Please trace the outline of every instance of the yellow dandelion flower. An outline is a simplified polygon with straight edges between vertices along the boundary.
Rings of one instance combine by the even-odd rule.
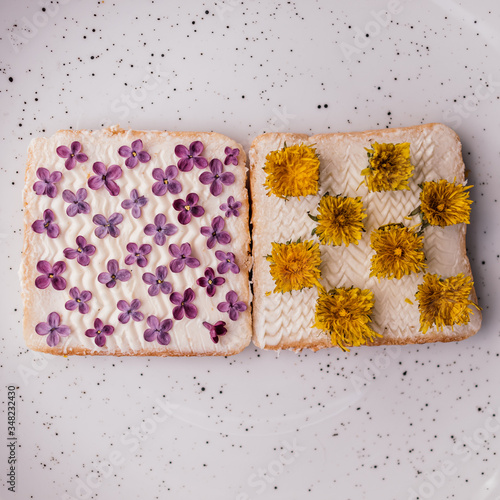
[[[287,147],[286,144],[281,150],[273,151],[267,155],[264,170],[267,175],[264,185],[268,191],[267,196],[273,194],[281,198],[286,198],[290,196],[297,197],[317,194],[318,190],[319,172],[320,161],[314,147],[302,144]]]
[[[332,345],[340,347],[343,351],[349,351],[348,347],[363,345],[377,337],[382,337],[367,324],[372,321],[370,317],[374,304],[374,294],[368,289],[363,290],[354,287],[348,288],[341,287],[327,291],[321,291],[316,303],[314,327],[327,332],[331,337]]]
[[[419,303],[420,319],[420,331],[425,334],[429,328],[435,325],[438,330],[442,330],[444,326],[451,326],[455,325],[466,324],[470,321],[470,315],[474,312],[469,308],[470,304],[480,310],[478,306],[469,299],[473,286],[473,282],[470,276],[465,276],[462,272],[458,275],[445,279],[436,274],[425,274],[423,283],[419,286],[415,296]]]
[[[423,236],[416,233],[402,224],[388,224],[372,232],[370,239],[371,241],[370,246],[375,250],[375,254],[371,257],[371,270],[370,277],[375,276],[380,280],[380,278],[399,279],[403,276],[422,271],[426,267],[425,256],[423,250]]]
[[[293,290],[300,290],[317,286],[321,287],[319,280],[321,276],[319,267],[321,263],[319,244],[312,241],[299,241],[295,243],[288,242],[283,244],[273,242],[271,255],[266,256],[266,260],[270,262],[270,272],[276,286],[273,292],[278,293],[290,292]]]
[[[440,181],[424,182],[420,193],[421,209],[424,221],[431,225],[443,227],[460,223],[464,223],[469,224],[472,200],[470,200],[468,191],[472,186],[465,187],[461,184],[451,183],[445,180],[438,180]]]
[[[372,144],[370,149],[365,148],[369,159],[369,166],[362,170],[361,174],[365,176],[365,183],[370,191],[382,191],[405,190],[409,190],[408,181],[413,175],[414,166],[410,162],[410,143],[400,143],[398,144],[386,143],[379,144],[376,142]]]
[[[344,243],[347,247],[351,243],[358,244],[364,230],[363,220],[366,216],[361,197],[351,198],[352,197],[331,196],[326,193],[321,199],[318,208],[318,216],[308,216],[319,224],[313,230],[312,234],[316,234],[322,244],[338,246]]]

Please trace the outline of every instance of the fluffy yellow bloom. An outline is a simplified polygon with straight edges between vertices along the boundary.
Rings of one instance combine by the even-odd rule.
[[[399,279],[403,276],[422,271],[426,267],[425,256],[423,250],[423,236],[418,234],[401,224],[388,224],[372,232],[370,238],[371,242],[370,246],[375,250],[375,254],[371,257],[371,270],[370,277],[375,276],[378,278]]]
[[[472,186],[465,187],[461,184],[451,183],[445,180],[441,180],[430,182],[424,182],[422,186],[422,190],[420,195],[421,209],[424,221],[431,225],[443,227],[460,223],[469,223],[469,221],[472,200],[470,200],[468,191]]]
[[[371,149],[365,148],[369,159],[369,166],[362,170],[361,174],[365,176],[365,182],[369,190],[378,192],[382,191],[405,190],[409,190],[408,181],[413,175],[414,166],[410,162],[410,143],[402,143],[398,144],[386,143],[380,144],[376,142],[371,145]]]
[[[351,243],[357,244],[361,238],[364,227],[363,220],[366,216],[362,202],[361,197],[353,198],[349,197],[333,196],[326,194],[321,198],[318,208],[318,216],[309,216],[318,223],[312,233],[317,235],[321,243],[337,246],[343,243],[347,246]]]
[[[470,304],[479,310],[480,308],[469,299],[473,286],[473,282],[470,276],[465,276],[462,272],[456,276],[445,279],[436,274],[426,274],[424,277],[424,282],[418,286],[418,290],[415,296],[419,303],[420,321],[420,331],[425,334],[429,328],[435,325],[438,330],[442,330],[444,326],[450,326],[463,324],[467,324],[470,320],[470,314],[474,313],[469,309]]]
[[[345,351],[349,351],[348,347],[363,345],[377,337],[382,337],[367,324],[371,322],[370,315],[374,305],[374,294],[369,290],[362,290],[354,287],[348,288],[341,287],[327,291],[321,291],[316,304],[315,315],[315,322],[313,326],[326,332],[331,336],[332,345],[338,346]]]
[[[280,150],[270,152],[266,157],[266,161],[264,170],[267,175],[264,185],[268,191],[267,196],[273,194],[280,198],[297,197],[317,194],[318,190],[319,172],[320,161],[314,147],[302,144],[287,147],[285,143],[285,147]]]
[[[271,255],[266,256],[266,260],[270,262],[270,272],[276,286],[273,292],[278,293],[290,292],[293,290],[300,290],[317,286],[321,287],[319,280],[321,276],[319,267],[321,263],[319,244],[312,241],[299,241],[295,243],[288,242],[283,244],[273,242]]]

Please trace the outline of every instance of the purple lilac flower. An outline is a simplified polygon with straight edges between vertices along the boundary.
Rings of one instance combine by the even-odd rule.
[[[90,177],[88,181],[88,185],[92,190],[97,190],[104,186],[112,196],[116,196],[119,194],[120,190],[119,186],[114,181],[122,176],[122,170],[120,166],[116,165],[110,165],[108,169],[103,162],[95,162],[92,167],[94,172],[96,175]]]
[[[151,161],[151,156],[145,151],[143,151],[143,144],[141,139],[132,142],[131,147],[125,146],[121,146],[118,151],[120,156],[126,158],[125,164],[129,169],[133,169],[139,162],[144,163]]]
[[[238,300],[238,296],[235,291],[231,291],[226,294],[226,302],[219,303],[216,308],[221,312],[228,312],[231,320],[235,321],[239,318],[239,313],[244,311],[247,309],[247,305],[243,302]]]
[[[191,221],[192,216],[197,217],[201,217],[205,212],[204,208],[197,204],[199,200],[199,196],[195,193],[191,193],[187,195],[186,200],[178,199],[173,202],[173,207],[175,210],[180,212],[178,216],[178,220],[181,224],[186,225]]]
[[[106,325],[97,317],[94,322],[94,329],[87,329],[85,333],[86,337],[95,338],[95,344],[99,347],[103,347],[106,343],[106,337],[114,333],[114,327],[110,325]]]
[[[227,155],[225,159],[224,163],[226,166],[231,164],[236,165],[238,165],[238,157],[240,150],[236,148],[237,149],[233,149],[229,147],[226,147],[224,151],[225,154]]]
[[[208,237],[207,243],[207,247],[210,249],[214,247],[216,243],[224,244],[228,244],[231,240],[230,234],[224,231],[223,230],[225,223],[223,217],[217,216],[212,220],[211,227],[205,226],[201,227],[200,231],[202,235]]]
[[[233,196],[229,196],[227,202],[228,203],[225,203],[221,204],[219,208],[224,212],[225,212],[225,216],[228,218],[232,216],[238,217],[240,213],[239,212],[240,207],[241,209],[242,203],[238,201],[236,202]]]
[[[71,145],[71,149],[63,145],[58,147],[56,150],[57,155],[62,158],[66,158],[65,165],[66,169],[71,170],[75,167],[77,162],[82,163],[88,160],[88,156],[85,154],[80,152],[82,148],[81,143],[77,141],[73,141]]]
[[[42,274],[35,279],[35,286],[40,289],[46,289],[51,283],[55,290],[64,290],[66,287],[66,280],[61,275],[66,269],[66,264],[62,261],[56,262],[53,267],[48,261],[42,260],[37,263],[37,270]]]
[[[115,238],[119,236],[120,232],[119,228],[116,226],[123,221],[123,215],[119,213],[113,213],[108,220],[102,214],[98,214],[93,217],[93,223],[98,226],[95,230],[95,234],[98,238],[103,239],[108,233],[111,237]]]
[[[147,323],[150,328],[144,331],[144,339],[149,342],[157,340],[159,344],[163,345],[167,345],[171,342],[171,337],[168,331],[173,327],[173,321],[170,319],[165,319],[161,321],[155,316],[149,316],[147,319]]]
[[[79,312],[82,314],[88,313],[90,309],[87,303],[92,297],[92,292],[83,290],[81,293],[77,287],[72,287],[69,292],[71,299],[65,303],[65,309],[72,311],[78,308]]]
[[[144,320],[144,314],[138,310],[142,306],[139,299],[133,299],[129,305],[124,299],[117,302],[117,307],[122,313],[118,316],[118,320],[123,324],[128,323],[130,319],[137,322]]]
[[[222,185],[231,185],[235,180],[235,175],[231,172],[222,172],[223,168],[222,162],[217,159],[212,159],[209,167],[211,172],[204,172],[199,176],[199,180],[202,184],[206,185],[210,184],[210,193],[214,196],[219,196],[222,192]]]
[[[241,271],[238,266],[235,262],[235,257],[234,253],[230,252],[226,253],[219,250],[215,252],[216,258],[221,261],[218,265],[217,270],[219,274],[224,274],[230,270],[233,274],[237,274]]]
[[[178,168],[174,165],[170,165],[164,171],[159,168],[155,168],[152,173],[153,178],[157,180],[152,187],[152,192],[157,196],[162,196],[169,192],[172,194],[179,194],[182,190],[182,186],[180,182],[175,179],[179,173]]]
[[[46,209],[43,213],[43,220],[37,220],[32,224],[32,228],[35,232],[40,234],[46,231],[48,236],[51,238],[57,238],[60,232],[59,226],[53,222],[55,219],[54,214],[51,209]]]
[[[144,196],[139,196],[137,190],[133,189],[130,193],[130,199],[125,200],[121,203],[121,207],[125,209],[132,209],[132,213],[133,217],[137,219],[141,217],[142,212],[141,208],[148,203],[148,199]]]
[[[195,268],[200,266],[200,262],[198,259],[191,257],[192,250],[189,243],[183,243],[179,248],[176,244],[171,244],[168,249],[170,255],[175,258],[169,264],[171,271],[175,273],[179,273],[183,270],[186,265],[191,268]]]
[[[173,310],[173,315],[174,319],[179,320],[183,319],[184,315],[190,319],[194,319],[197,315],[198,311],[196,307],[192,302],[195,298],[195,292],[190,288],[185,290],[183,295],[177,292],[172,293],[170,296],[170,301],[176,306]]]
[[[37,324],[35,328],[36,333],[43,336],[48,334],[47,340],[47,344],[51,347],[56,346],[60,341],[60,337],[67,337],[70,333],[70,327],[60,324],[61,319],[57,312],[51,312],[47,318],[47,322],[42,322]]]
[[[206,158],[200,156],[204,149],[203,143],[199,141],[195,141],[190,144],[189,149],[182,145],[177,145],[174,150],[177,157],[179,157],[178,166],[181,171],[185,172],[192,171],[194,164],[198,168],[202,169],[206,167],[208,163]]]
[[[196,282],[199,286],[207,288],[207,294],[209,297],[213,297],[216,291],[216,286],[219,286],[225,283],[225,278],[219,277],[215,277],[214,271],[211,267],[207,267],[204,273],[204,277],[200,277]]]
[[[128,281],[131,277],[130,271],[124,269],[120,270],[118,263],[114,258],[107,263],[107,268],[108,272],[103,272],[98,275],[98,282],[105,284],[107,288],[113,288],[118,280],[124,282]]]
[[[58,171],[50,172],[45,168],[39,168],[36,172],[37,177],[41,180],[34,182],[33,189],[37,195],[46,195],[50,198],[55,198],[57,194],[57,187],[54,185],[62,179],[62,173]]]
[[[94,255],[96,251],[96,247],[91,244],[87,244],[86,240],[83,236],[79,235],[76,239],[76,244],[78,245],[76,249],[68,248],[64,249],[64,256],[68,259],[75,259],[76,257],[78,263],[83,266],[88,266],[90,262],[90,256]]]
[[[203,326],[209,330],[210,335],[211,339],[214,343],[218,343],[219,341],[219,336],[225,335],[227,333],[227,329],[225,327],[226,323],[223,321],[219,321],[214,324],[213,325],[207,322],[203,322]]]
[[[71,190],[63,190],[62,197],[65,202],[70,203],[66,210],[66,212],[69,217],[73,217],[78,214],[88,214],[90,211],[90,205],[84,201],[87,196],[87,190],[83,188],[77,189],[76,196]]]
[[[152,246],[148,244],[143,244],[139,247],[136,243],[128,243],[126,248],[129,253],[125,259],[125,264],[131,265],[137,262],[138,267],[144,267],[147,265],[148,261],[145,256],[149,254],[152,250]]]
[[[157,245],[162,246],[166,243],[166,237],[177,233],[178,229],[175,225],[166,222],[166,216],[163,214],[157,214],[154,220],[154,224],[148,224],[144,229],[144,233],[149,236],[154,235],[154,240]]]
[[[170,294],[173,289],[171,284],[165,280],[168,274],[168,270],[166,266],[158,266],[155,271],[156,274],[148,273],[143,274],[142,278],[143,282],[150,285],[148,289],[148,294],[151,296],[156,296],[160,291],[165,294]]]

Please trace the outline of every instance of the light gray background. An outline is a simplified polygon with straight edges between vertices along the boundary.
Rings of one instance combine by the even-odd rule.
[[[499,265],[499,176],[500,8],[496,1],[363,1],[241,2],[81,1],[47,2],[2,0],[0,81],[1,175],[0,191],[1,313],[0,399],[5,400],[9,383],[18,386],[18,486],[16,495],[6,490],[6,412],[0,413],[0,498],[47,500],[76,498],[119,499],[407,499],[417,498],[495,500],[500,499],[500,447],[491,413],[500,416]],[[265,130],[316,133],[412,125],[437,121],[448,123],[461,135],[475,202],[467,243],[485,322],[477,336],[459,343],[393,348],[357,348],[347,355],[336,349],[300,354],[263,352],[251,346],[238,356],[226,359],[59,358],[32,354],[23,345],[21,327],[22,310],[17,273],[21,256],[23,171],[29,139],[67,128],[96,128],[113,124],[139,129],[212,130],[229,135],[248,148],[252,137]]]

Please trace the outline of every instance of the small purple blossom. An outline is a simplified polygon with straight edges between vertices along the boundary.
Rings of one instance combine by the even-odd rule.
[[[43,220],[36,220],[31,226],[34,232],[41,234],[46,231],[49,238],[57,238],[60,232],[59,226],[54,223],[55,218],[54,214],[51,209],[46,209],[43,213]]]
[[[247,309],[247,305],[243,302],[238,300],[238,296],[235,291],[231,291],[226,294],[226,302],[219,303],[216,308],[221,312],[229,312],[229,318],[234,321],[238,320],[239,314]]]
[[[83,236],[79,235],[76,239],[77,249],[68,248],[64,249],[64,256],[68,259],[75,259],[76,257],[78,263],[83,266],[88,266],[90,262],[90,256],[94,255],[96,251],[96,247],[91,244],[87,244],[86,240]]]
[[[200,266],[200,261],[197,259],[191,256],[192,249],[189,243],[182,243],[179,248],[176,244],[170,244],[168,250],[170,254],[174,259],[169,264],[171,271],[175,273],[179,273],[183,270],[186,265],[191,268],[195,268]]]
[[[57,147],[56,150],[57,155],[62,158],[66,158],[65,165],[66,169],[71,170],[75,167],[77,162],[82,163],[88,161],[88,156],[81,152],[82,147],[79,141],[73,141],[70,148],[64,145]]]
[[[206,158],[200,156],[204,149],[204,144],[200,141],[195,141],[190,144],[189,149],[183,145],[177,145],[174,151],[177,157],[179,157],[178,166],[181,171],[185,172],[192,171],[194,164],[198,168],[202,169],[206,167],[208,163]]]
[[[150,328],[144,331],[144,339],[149,342],[157,340],[160,345],[167,345],[171,342],[171,337],[168,331],[173,327],[173,321],[170,319],[165,319],[161,321],[155,316],[149,316],[147,319],[147,323]]]
[[[71,299],[65,303],[65,309],[72,311],[78,308],[79,312],[82,314],[88,313],[90,309],[87,303],[92,297],[92,292],[84,290],[80,293],[79,289],[76,287],[72,287],[69,292]]]
[[[227,200],[227,203],[223,203],[219,208],[223,211],[225,216],[228,218],[232,215],[236,216],[237,218],[240,214],[239,210],[241,207],[241,201],[234,201],[234,196],[230,196]]]
[[[137,162],[146,163],[151,160],[151,156],[145,151],[143,151],[143,144],[141,139],[132,142],[131,147],[125,146],[121,146],[118,151],[120,156],[126,158],[125,164],[129,169],[133,169],[139,163]]]
[[[213,325],[207,322],[203,322],[203,326],[209,330],[210,335],[211,339],[214,343],[218,343],[219,341],[219,336],[225,335],[227,332],[227,330],[225,326],[227,324],[223,321],[219,321],[214,324]]]
[[[47,340],[47,344],[51,347],[56,346],[60,341],[60,337],[67,337],[70,333],[70,327],[60,324],[61,318],[57,312],[51,312],[47,318],[47,322],[43,322],[39,323],[35,326],[35,330],[38,335],[48,335]]]
[[[154,240],[157,245],[162,246],[166,243],[166,237],[177,233],[178,229],[175,225],[166,222],[166,216],[163,214],[157,214],[154,220],[154,224],[148,224],[144,229],[144,233],[149,236],[154,235]]]
[[[221,161],[217,159],[212,159],[209,167],[211,172],[204,172],[199,176],[199,180],[202,184],[206,185],[210,184],[210,193],[214,196],[218,196],[222,193],[223,185],[231,185],[235,180],[235,175],[231,172],[223,172],[223,166]]]
[[[85,333],[86,337],[94,338],[95,344],[99,347],[103,347],[106,343],[106,337],[114,333],[114,327],[110,325],[106,325],[97,317],[94,322],[94,329],[87,329]]]
[[[237,149],[233,149],[229,147],[226,147],[224,151],[225,154],[227,155],[225,159],[224,163],[226,166],[231,164],[236,165],[238,165],[238,158],[240,150],[236,148]]]
[[[180,212],[178,216],[178,220],[181,224],[186,225],[191,221],[192,216],[197,217],[201,217],[205,212],[204,208],[197,204],[199,200],[199,196],[195,193],[191,193],[187,195],[186,200],[180,199],[175,200],[172,205],[175,210]]]
[[[107,266],[108,272],[103,272],[98,275],[98,282],[105,284],[107,288],[113,288],[118,280],[124,282],[128,281],[131,277],[130,271],[124,269],[120,270],[118,262],[114,259],[108,261]]]
[[[143,274],[142,278],[143,282],[150,285],[148,289],[148,293],[150,296],[154,296],[158,295],[160,291],[165,294],[170,294],[173,289],[171,284],[165,280],[168,274],[168,270],[166,266],[158,266],[155,271],[156,274],[148,273]]]
[[[62,177],[62,173],[58,171],[50,172],[45,168],[39,168],[36,172],[37,177],[41,180],[34,182],[33,189],[37,195],[46,195],[50,198],[55,198],[57,194],[57,188],[55,184],[60,181]]]
[[[132,209],[132,213],[133,217],[137,219],[141,217],[142,213],[141,208],[148,203],[148,199],[144,196],[139,196],[137,190],[133,189],[130,193],[130,199],[125,200],[121,203],[121,207],[125,209]]]
[[[116,196],[119,194],[120,190],[119,186],[114,181],[122,176],[122,170],[120,166],[116,165],[110,165],[108,169],[103,162],[94,162],[92,169],[96,175],[90,177],[88,181],[88,185],[92,190],[97,190],[104,186],[112,196]]]
[[[158,181],[154,183],[152,187],[152,192],[157,196],[162,196],[169,192],[172,194],[179,194],[182,190],[182,186],[180,182],[174,178],[178,177],[177,176],[179,171],[175,165],[169,165],[164,171],[160,168],[153,169],[152,174],[153,178]]]
[[[126,248],[129,253],[125,259],[125,264],[131,265],[137,262],[138,267],[144,267],[147,265],[148,261],[146,257],[152,250],[152,246],[148,244],[142,244],[140,247],[135,243],[131,243],[133,242],[127,244]]]
[[[223,245],[230,243],[231,239],[230,234],[222,230],[225,226],[225,222],[223,218],[218,216],[212,220],[211,227],[205,226],[201,227],[200,231],[202,235],[208,238],[207,243],[207,247],[210,249],[214,247],[216,243],[225,244]]]
[[[52,266],[48,261],[42,260],[37,263],[36,270],[42,274],[35,279],[35,286],[40,289],[46,289],[51,283],[55,290],[64,290],[66,287],[66,280],[61,275],[66,269],[66,265],[63,260],[57,262]]]
[[[90,211],[90,205],[84,201],[87,197],[87,190],[83,188],[77,189],[76,196],[71,190],[63,190],[62,197],[65,202],[70,204],[69,205],[66,210],[66,212],[69,217],[73,217],[78,214],[88,214]]]
[[[174,319],[179,320],[183,319],[184,315],[190,319],[194,319],[197,315],[198,311],[196,306],[192,303],[195,298],[195,292],[190,288],[185,290],[183,295],[177,292],[172,293],[170,296],[170,301],[176,306],[173,310],[173,315]]]
[[[227,273],[230,270],[233,274],[237,274],[241,271],[238,266],[235,262],[235,257],[234,253],[230,252],[226,253],[219,250],[215,252],[216,258],[221,261],[218,265],[217,269],[218,273],[223,274]]]
[[[117,307],[122,313],[118,316],[118,320],[123,324],[128,323],[130,319],[137,322],[144,320],[144,314],[138,310],[142,306],[139,299],[133,299],[129,305],[124,299],[117,302]]]
[[[207,267],[204,273],[204,277],[198,278],[196,282],[199,286],[207,288],[207,295],[210,297],[214,297],[216,290],[216,286],[219,286],[225,283],[225,278],[219,277],[215,277],[214,271],[211,267]]]
[[[115,238],[119,236],[120,232],[119,228],[117,227],[123,220],[123,215],[119,213],[113,213],[107,220],[102,214],[96,214],[92,219],[94,224],[98,226],[95,230],[95,234],[98,238],[103,239],[108,233],[111,237]]]

